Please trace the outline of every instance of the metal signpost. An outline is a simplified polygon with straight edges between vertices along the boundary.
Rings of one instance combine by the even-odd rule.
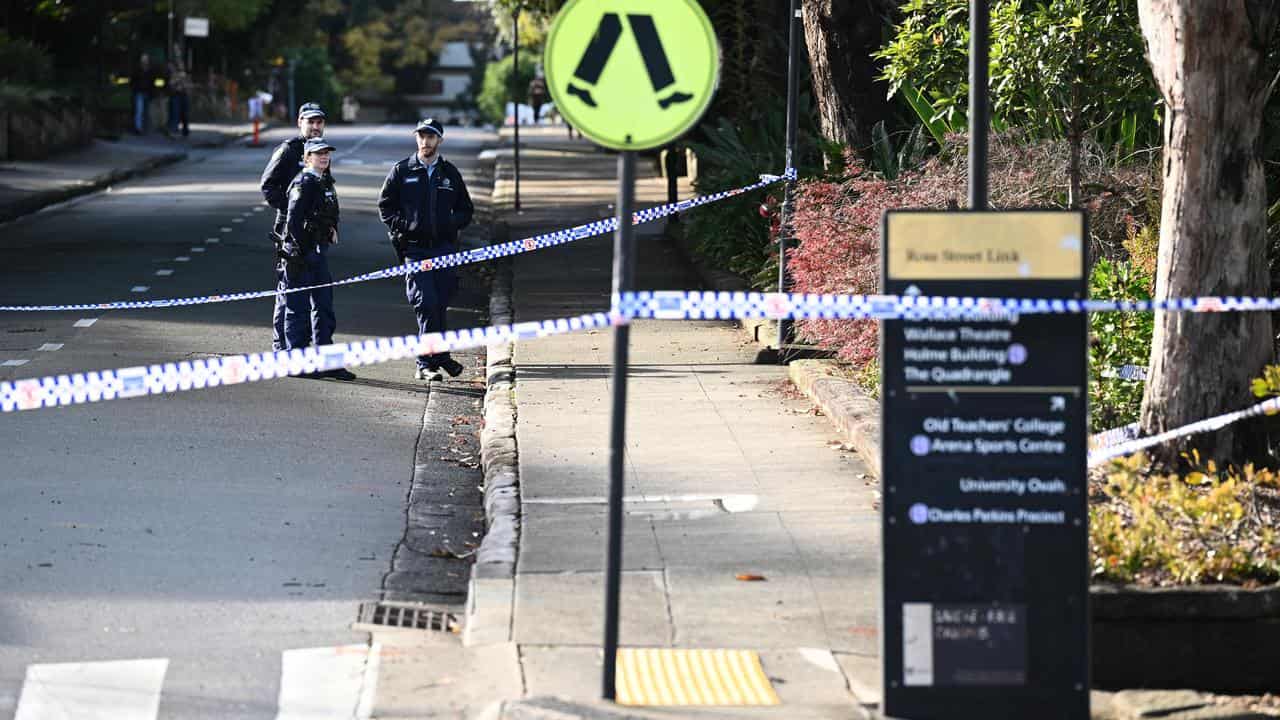
[[[547,36],[544,64],[548,88],[556,107],[568,123],[597,144],[620,151],[618,163],[619,181],[613,281],[614,294],[631,290],[634,278],[632,217],[634,202],[635,152],[667,145],[693,127],[711,101],[719,76],[719,50],[713,27],[695,0],[569,0],[556,18]],[[613,399],[610,434],[609,497],[602,697],[615,701],[622,559],[625,429],[629,328],[626,323],[615,326],[612,376]]]
[[[1075,314],[884,321],[881,336],[882,398],[882,666],[884,715],[903,719],[1026,717],[1083,720],[1089,717],[1086,440],[1087,317]],[[882,234],[883,289],[888,294],[1017,298],[1085,298],[1087,223],[1082,211],[987,211],[988,19],[986,0],[971,0],[970,115],[970,210],[961,212],[891,211],[884,216]]]
[[[802,33],[802,12],[800,0],[791,0],[790,17],[787,99],[787,112],[785,145],[786,169],[794,168],[798,131],[798,94],[799,52],[803,42]],[[789,291],[787,272],[787,243],[793,231],[794,223],[794,196],[795,180],[789,177],[785,183],[779,231],[779,257],[778,292],[784,293]],[[791,342],[792,322],[786,319],[778,319],[777,347],[779,360],[785,361],[785,346]]]
[[[513,151],[514,171],[514,209],[517,213],[521,211],[520,190],[520,128],[519,75],[519,22],[520,8],[518,4],[513,11],[513,59],[511,96],[513,104],[513,138],[514,147]]]

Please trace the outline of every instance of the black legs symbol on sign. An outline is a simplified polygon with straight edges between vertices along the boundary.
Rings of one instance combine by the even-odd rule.
[[[628,14],[627,19],[635,38],[655,93],[660,94],[676,82],[652,16]],[[617,13],[605,13],[602,18],[574,73],[574,77],[583,83],[590,85],[596,84],[621,35],[622,24]],[[660,96],[658,103],[662,109],[694,99],[691,94],[675,90],[664,98]],[[581,88],[570,82],[566,92],[576,97],[589,107],[597,107],[589,89]]]

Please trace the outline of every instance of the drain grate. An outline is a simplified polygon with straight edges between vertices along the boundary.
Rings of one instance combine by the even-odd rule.
[[[369,631],[391,629],[417,630],[456,633],[462,630],[456,614],[441,608],[413,603],[381,602],[367,602],[360,605],[358,619],[352,629]]]

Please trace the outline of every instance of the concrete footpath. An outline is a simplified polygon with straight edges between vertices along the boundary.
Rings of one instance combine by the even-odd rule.
[[[67,151],[42,160],[0,162],[0,222],[6,222],[78,196],[99,190],[137,175],[185,159],[190,149],[221,146],[251,132],[251,125],[230,123],[191,124],[189,137],[167,136],[157,132],[143,136],[125,135],[116,140],[95,139],[86,147]]]
[[[476,570],[465,635],[472,648],[508,647],[521,683],[519,695],[489,708],[489,717],[730,717],[848,718],[861,716],[861,704],[877,702],[878,518],[866,468],[857,456],[831,443],[832,432],[787,385],[785,367],[753,364],[755,349],[732,323],[651,321],[632,325],[621,644],[663,652],[629,654],[620,663],[620,692],[650,708],[618,708],[600,703],[607,476],[612,330],[517,343],[513,357],[520,512],[519,552],[512,572]],[[521,213],[506,213],[512,239],[612,215],[617,157],[546,130],[522,133]],[[602,237],[519,256],[513,261],[513,308],[517,321],[541,320],[609,309],[613,237]],[[653,224],[638,227],[637,289],[697,289],[696,277]],[[665,202],[666,182],[655,177],[653,162],[640,158],[637,198],[641,207]],[[709,708],[660,707],[701,695],[764,705]],[[510,160],[499,156],[497,202],[509,197]],[[748,650],[744,653],[681,653],[674,650]]]

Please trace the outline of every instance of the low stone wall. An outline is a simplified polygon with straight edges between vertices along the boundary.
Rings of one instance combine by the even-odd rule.
[[[1092,673],[1094,686],[1102,689],[1131,688],[1186,688],[1222,692],[1274,692],[1280,689],[1280,585],[1253,590],[1230,587],[1200,587],[1157,589],[1092,587]]]
[[[91,112],[79,106],[67,106],[56,109],[34,109],[10,111],[0,115],[0,121],[4,121],[5,129],[0,134],[5,135],[4,152],[0,158],[6,160],[39,160],[61,151],[89,143],[93,139],[97,125]]]

